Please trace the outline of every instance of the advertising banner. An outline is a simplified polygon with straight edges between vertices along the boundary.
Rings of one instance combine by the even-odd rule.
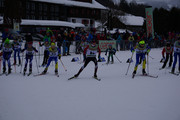
[[[113,48],[116,48],[116,41],[114,40],[99,40],[99,47],[101,50],[102,51],[106,51],[106,49],[107,49],[109,44],[111,44]]]
[[[146,15],[146,25],[147,33],[147,37],[150,35],[152,35],[153,39],[154,37],[154,29],[153,20],[153,16],[152,7],[147,8],[145,9]]]

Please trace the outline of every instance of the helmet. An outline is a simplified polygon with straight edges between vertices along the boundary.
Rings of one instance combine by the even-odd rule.
[[[143,40],[139,42],[140,45],[144,45],[145,43],[145,41]]]
[[[55,43],[51,43],[51,46],[55,46]]]
[[[167,42],[166,45],[168,47],[172,46],[171,45],[170,42]]]
[[[10,42],[11,41],[7,38],[6,37],[5,44],[9,44]]]

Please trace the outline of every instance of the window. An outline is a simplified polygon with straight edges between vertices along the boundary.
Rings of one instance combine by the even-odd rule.
[[[43,19],[46,20],[47,20],[47,16],[43,16]]]
[[[35,16],[33,15],[31,15],[31,19],[35,19]]]
[[[51,5],[50,10],[52,12],[56,11],[55,10],[54,5]]]
[[[39,7],[39,11],[42,11],[42,4],[40,2]]]
[[[76,23],[76,19],[72,19],[72,22],[75,23]]]
[[[30,3],[28,2],[26,2],[26,7],[28,11],[30,8]]]
[[[47,4],[43,4],[43,10],[46,11],[47,11],[48,7]]]
[[[31,3],[31,9],[34,10],[35,10],[35,3]]]
[[[59,12],[59,6],[55,6],[55,12]]]
[[[94,24],[94,20],[90,20],[90,24],[93,25]]]
[[[42,20],[42,16],[39,16],[39,20]]]
[[[4,7],[4,1],[2,0],[0,0],[0,7]]]
[[[59,17],[55,17],[55,20],[59,20]]]
[[[30,19],[29,15],[26,15],[26,19]]]
[[[82,24],[87,25],[89,24],[89,20],[82,20]]]

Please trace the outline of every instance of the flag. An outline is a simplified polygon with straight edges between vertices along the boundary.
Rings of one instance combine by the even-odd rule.
[[[146,25],[147,33],[147,37],[149,37],[149,35],[152,35],[153,39],[154,37],[154,29],[153,20],[153,16],[152,7],[149,7],[145,9],[146,15]]]

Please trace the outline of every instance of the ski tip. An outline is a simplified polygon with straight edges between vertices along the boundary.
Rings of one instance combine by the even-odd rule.
[[[174,75],[179,76],[179,73],[176,73],[168,72]]]

